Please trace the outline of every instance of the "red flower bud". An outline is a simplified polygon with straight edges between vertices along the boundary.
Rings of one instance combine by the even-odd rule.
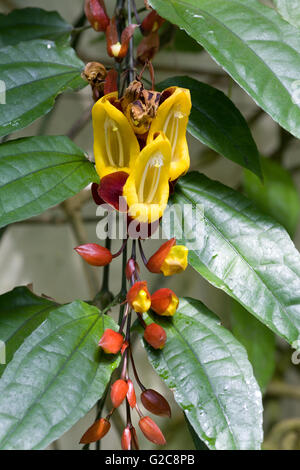
[[[158,30],[164,22],[165,20],[160,16],[159,16],[155,10],[152,10],[144,19],[142,22],[141,26],[141,30],[143,34],[145,36],[151,33],[158,31]]]
[[[147,288],[147,281],[140,281],[135,283],[127,293],[127,301],[134,310],[139,313],[143,313],[148,311],[151,305],[151,297],[149,292]]]
[[[130,258],[127,263],[126,266],[126,277],[129,281],[137,270],[138,274],[140,271],[138,263],[132,258]]]
[[[112,255],[110,251],[106,248],[99,245],[95,243],[91,243],[85,244],[74,248],[81,257],[89,264],[95,266],[105,266],[109,264],[112,260]]]
[[[172,247],[176,244],[176,240],[175,238],[171,238],[171,239],[162,244],[160,248],[152,255],[148,261],[147,266],[146,266],[149,271],[153,273],[160,273],[160,270],[163,263],[168,254]]]
[[[88,444],[94,442],[95,442],[101,439],[107,434],[110,429],[111,426],[108,420],[104,418],[101,418],[93,423],[93,425],[85,432],[80,441],[80,443],[84,444]]]
[[[120,350],[123,344],[124,340],[123,335],[111,329],[106,329],[100,340],[98,344],[104,351],[105,353],[112,354],[117,354]]]
[[[173,316],[179,304],[179,300],[175,293],[171,289],[167,288],[161,288],[154,293],[151,297],[151,307],[157,315],[168,316]]]
[[[165,398],[159,393],[152,389],[148,389],[141,393],[141,400],[143,405],[147,410],[156,415],[161,416],[171,417],[171,410],[169,404]]]
[[[136,431],[134,427],[132,425],[131,427],[131,432],[132,444],[132,448],[135,450],[139,450],[139,445]]]
[[[131,438],[132,440],[131,431],[128,425],[122,433],[121,444],[123,450],[131,450]]]
[[[159,325],[155,323],[152,323],[146,327],[144,333],[144,337],[145,341],[149,344],[155,349],[162,349],[164,346],[166,342],[167,336],[165,330]]]
[[[127,382],[128,386],[127,399],[129,404],[131,408],[135,408],[136,404],[136,396],[133,384],[131,380],[129,378]]]
[[[138,59],[140,63],[144,64],[148,61],[152,60],[154,56],[155,56],[159,49],[160,42],[158,33],[154,32],[143,38],[139,45],[138,44],[137,53],[137,59]]]
[[[112,403],[114,408],[118,408],[121,404],[125,398],[128,391],[128,385],[124,380],[120,379],[115,382],[114,383],[111,388],[111,395],[110,393]]]
[[[146,416],[142,418],[141,418],[139,422],[139,426],[141,430],[147,439],[157,445],[165,445],[166,441],[163,434],[159,428],[156,424],[150,417]]]
[[[92,26],[94,30],[104,32],[109,24],[109,18],[106,12],[105,4],[103,0],[85,0],[85,14],[88,20]]]

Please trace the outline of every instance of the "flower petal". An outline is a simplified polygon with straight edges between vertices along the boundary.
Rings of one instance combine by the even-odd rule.
[[[171,87],[163,91],[161,100],[163,100],[162,104],[159,106],[156,117],[152,122],[147,140],[147,144],[153,140],[157,131],[163,131],[171,143],[172,151],[172,155],[170,171],[170,179],[173,180],[177,178],[188,170],[190,163],[189,153],[186,138],[186,129],[191,108],[190,90],[177,87]]]
[[[92,111],[94,135],[94,152],[97,172],[101,178],[106,175],[117,171],[125,171],[129,173],[139,153],[140,149],[137,139],[127,119],[124,115],[114,104],[116,104],[118,95],[116,91],[105,96],[96,102]]]
[[[105,176],[101,179],[100,186],[98,193],[101,199],[108,204],[109,204],[119,211],[122,212],[127,212],[127,206],[126,201],[123,197],[123,188],[126,182],[129,175],[123,171],[118,171]]]
[[[123,190],[123,194],[127,201],[130,216],[142,223],[151,223],[161,218],[167,205],[169,194],[169,178],[171,155],[171,147],[169,142],[163,133],[159,132],[154,140],[142,150],[126,183]]]

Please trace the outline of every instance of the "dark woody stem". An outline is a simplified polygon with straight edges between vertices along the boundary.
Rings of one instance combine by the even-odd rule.
[[[137,9],[136,5],[135,0],[132,0],[132,7],[134,14],[135,17],[138,24],[141,25],[141,21],[138,10]],[[144,10],[145,9],[141,10],[144,11]]]
[[[140,253],[142,260],[145,266],[146,266],[148,262],[143,250],[141,240],[139,239],[138,241]]]
[[[133,48],[133,37],[132,37],[129,42],[128,57],[128,64],[129,68],[128,75],[128,79],[129,83],[133,81],[134,77],[134,67]],[[131,1],[132,0],[127,0],[128,16],[128,25],[131,25],[132,23]]]
[[[142,383],[139,378],[135,364],[133,357],[132,351],[131,349],[131,345],[129,345],[127,349],[128,350],[129,350],[130,359],[132,367],[136,381],[137,382],[139,386],[142,391],[145,391],[146,389]]]
[[[109,292],[109,278],[110,264],[109,264],[104,267],[103,278],[102,286],[101,291],[102,292]],[[111,247],[111,241],[109,237],[107,237],[105,242],[105,246],[109,251]]]
[[[129,238],[126,238],[123,243],[120,249],[119,250],[119,251],[112,255],[112,258],[115,258],[119,256],[123,251],[127,243],[128,239]]]
[[[127,254],[127,244],[125,244],[122,255],[122,281],[121,290],[119,296],[119,297],[123,299],[126,295],[127,291],[126,284],[127,284],[126,275]],[[120,306],[118,324],[121,325],[123,319],[125,307],[125,303]]]

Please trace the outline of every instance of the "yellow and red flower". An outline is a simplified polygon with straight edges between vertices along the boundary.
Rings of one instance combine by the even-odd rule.
[[[188,250],[186,246],[182,245],[176,245],[176,239],[172,238],[163,244],[149,259],[147,264],[147,268],[150,272],[155,273],[162,273],[166,276],[177,274],[183,271],[187,268],[188,262]]]
[[[161,218],[167,205],[170,190],[169,183],[175,180],[189,169],[190,160],[186,138],[186,128],[191,107],[190,90],[177,87],[169,87],[161,94],[144,90],[142,84],[136,81],[131,84],[123,99],[119,101],[117,92],[110,93],[97,101],[93,108],[94,150],[96,169],[101,179],[100,187],[98,193],[102,200],[119,210],[119,198],[123,196],[127,202],[126,210],[131,218],[136,220],[140,223],[153,223]]]

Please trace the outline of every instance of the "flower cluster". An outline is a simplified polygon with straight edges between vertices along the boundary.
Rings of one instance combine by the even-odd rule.
[[[143,38],[137,49],[137,60],[149,66],[153,89],[147,91],[142,82],[142,73],[133,80],[133,67],[124,94],[118,93],[117,81],[118,75],[114,69],[107,71],[101,63],[93,62],[87,64],[82,75],[91,85],[95,102],[92,112],[94,136],[94,153],[96,170],[100,178],[100,184],[92,184],[92,194],[96,204],[107,204],[114,209],[127,215],[127,237],[118,252],[113,255],[109,249],[93,243],[78,246],[74,249],[89,264],[95,266],[107,266],[124,251],[129,239],[132,238],[132,250],[130,258],[123,256],[124,266],[123,279],[131,285],[121,301],[121,312],[118,331],[106,328],[99,342],[99,346],[105,354],[121,354],[122,360],[119,378],[111,385],[110,396],[112,408],[106,417],[98,418],[82,437],[81,442],[87,444],[100,440],[107,434],[110,428],[110,419],[116,409],[122,404],[126,404],[127,423],[122,436],[121,442],[123,450],[138,449],[138,437],[131,420],[131,410],[135,410],[139,417],[139,426],[144,435],[153,443],[163,445],[166,441],[160,429],[150,417],[143,414],[138,404],[133,383],[129,375],[129,363],[132,368],[135,380],[141,390],[140,400],[145,409],[158,416],[171,416],[170,406],[164,397],[156,391],[145,387],[139,377],[133,357],[130,337],[132,312],[135,312],[142,327],[144,342],[157,351],[165,347],[167,340],[166,330],[155,320],[155,315],[172,318],[178,308],[179,299],[170,288],[160,288],[151,295],[146,281],[140,278],[140,270],[136,257],[136,247],[138,243],[141,259],[149,272],[166,276],[177,274],[185,270],[188,263],[188,249],[182,245],[177,245],[175,238],[167,240],[148,260],[144,254],[142,240],[149,237],[158,226],[168,203],[169,197],[179,177],[188,171],[190,163],[186,132],[191,106],[190,90],[172,86],[161,92],[154,90],[154,72],[150,61],[158,47],[159,40],[158,31],[164,20],[152,9],[139,25]],[[108,55],[120,63],[127,54],[131,39],[137,26],[132,24],[130,10],[127,27],[120,31],[120,18],[108,17],[103,0],[86,0],[85,6],[86,16],[95,30],[105,32]],[[132,223],[137,227],[143,227],[132,236],[129,228]],[[151,310],[151,317],[143,315]]]
[[[100,185],[94,189],[97,203],[106,202],[118,210],[128,211],[129,221],[134,219],[143,224],[153,224],[161,218],[167,205],[170,192],[170,185],[188,170],[190,164],[189,153],[186,138],[186,128],[191,107],[190,90],[177,87],[169,87],[161,93],[145,90],[141,82],[135,79],[128,87],[123,97],[119,99],[117,92],[109,93],[96,102],[93,108],[94,150],[96,169],[101,179]]]

